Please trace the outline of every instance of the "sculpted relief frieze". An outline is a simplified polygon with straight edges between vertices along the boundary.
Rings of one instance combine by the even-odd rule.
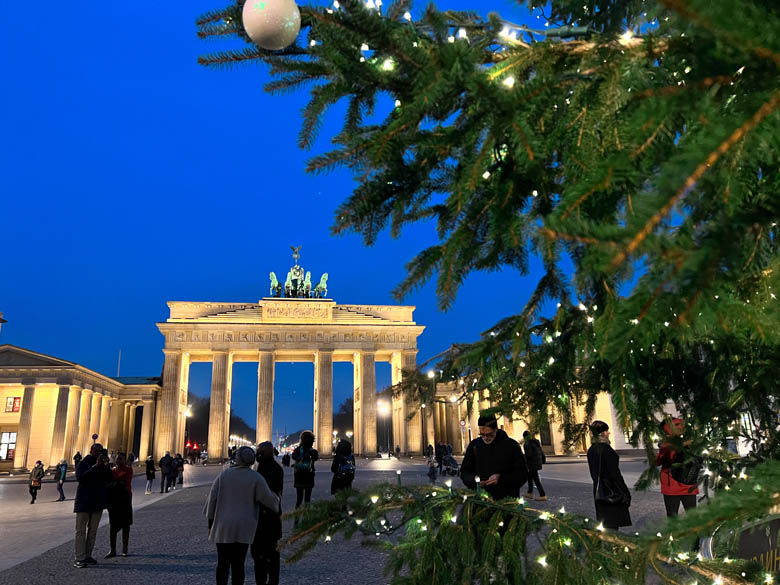
[[[330,305],[315,302],[311,303],[299,302],[291,303],[281,302],[277,303],[273,302],[268,302],[263,305],[263,321],[312,320],[329,321],[331,317],[331,309]]]

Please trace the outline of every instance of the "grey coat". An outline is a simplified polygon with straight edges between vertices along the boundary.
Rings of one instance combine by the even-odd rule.
[[[264,478],[249,467],[238,466],[224,470],[213,482],[204,511],[209,521],[213,523],[209,532],[209,541],[217,543],[243,543],[250,544],[254,541],[261,505],[273,510],[280,510],[280,498],[270,490]]]

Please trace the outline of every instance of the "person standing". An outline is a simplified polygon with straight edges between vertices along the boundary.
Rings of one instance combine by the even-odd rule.
[[[74,464],[74,468],[77,468],[83,457],[82,456],[80,452],[81,451],[77,451],[75,455],[73,457]]]
[[[56,485],[59,495],[58,499],[55,501],[65,501],[66,498],[64,493],[63,486],[66,478],[67,470],[67,461],[64,459],[62,459],[55,468],[55,472],[54,473]]]
[[[226,585],[232,571],[232,585],[244,585],[244,563],[249,546],[254,540],[257,531],[261,505],[271,510],[279,510],[280,498],[272,492],[262,475],[253,471],[251,467],[255,460],[255,454],[250,447],[241,447],[236,454],[236,466],[223,470],[212,484],[204,511],[207,517],[209,529],[209,541],[216,543],[217,554],[216,585]]]
[[[280,554],[277,548],[277,544],[282,535],[281,506],[277,509],[270,509],[261,505],[259,519],[254,539],[251,545],[251,555],[254,561],[255,573],[255,581],[257,585],[279,585],[280,567]],[[275,459],[275,451],[273,445],[269,440],[258,445],[257,456],[257,471],[265,480],[270,490],[279,497],[281,501],[284,479],[284,471]]]
[[[184,466],[185,462],[183,456],[179,453],[177,453],[175,458],[177,473],[177,479],[176,481],[178,484],[183,486]]]
[[[42,461],[38,460],[30,473],[29,478],[28,490],[31,496],[30,504],[34,504],[37,498],[38,491],[41,489],[42,484],[42,480],[45,474],[45,471],[43,467]]]
[[[443,464],[444,452],[445,447],[440,440],[436,445],[435,454],[435,458],[437,465],[437,469],[439,473],[441,473]]]
[[[431,484],[435,484],[438,473],[437,463],[432,455],[427,458],[427,464],[428,468],[427,475]]]
[[[133,471],[131,466],[127,465],[124,453],[119,452],[116,459],[116,467],[112,470],[113,480],[108,491],[108,508],[110,527],[109,533],[110,537],[110,549],[104,558],[111,558],[116,556],[116,538],[119,532],[122,531],[122,556],[127,558],[130,528],[133,522],[132,497],[132,485]]]
[[[401,452],[400,446],[398,445],[396,445],[395,451],[396,457],[399,461],[400,460]]]
[[[540,480],[539,473],[546,461],[546,457],[541,446],[540,442],[531,435],[530,431],[527,430],[523,432],[525,456],[528,470],[527,499],[534,499],[533,492],[533,486],[536,485],[539,495],[536,499],[539,501],[546,501],[547,499],[545,492]]]
[[[345,489],[351,489],[355,474],[355,460],[352,451],[352,444],[348,441],[342,438],[338,443],[333,461],[331,467],[333,474],[331,485],[331,494],[335,494]]]
[[[151,455],[147,457],[146,463],[146,467],[145,471],[147,483],[146,484],[145,495],[151,494],[153,482],[155,478],[155,474],[156,470],[152,456]]]
[[[669,423],[663,423],[662,430],[668,439],[659,444],[659,451],[656,458],[656,466],[661,467],[660,482],[667,517],[677,516],[681,503],[685,511],[696,508],[698,490],[698,477],[700,469],[696,461],[686,465],[686,458],[690,459],[686,447],[691,444],[689,440],[684,444],[680,438],[683,432],[683,419],[675,418]],[[677,450],[673,442],[677,443]]]
[[[623,526],[632,526],[629,509],[631,501],[631,493],[625,483],[619,468],[619,457],[610,444],[609,437],[610,433],[608,423],[598,420],[591,423],[590,428],[592,444],[587,453],[590,474],[593,482],[593,494],[597,520],[602,523],[604,528],[616,530]]]
[[[295,462],[294,467],[294,486],[297,490],[296,505],[297,509],[303,502],[307,503],[311,501],[311,493],[314,486],[315,478],[315,469],[314,465],[318,458],[318,451],[313,448],[315,437],[313,433],[307,430],[302,432],[300,436],[300,445],[293,451],[292,458]]]
[[[97,562],[92,556],[97,531],[102,514],[107,505],[107,485],[113,478],[109,465],[109,461],[101,444],[95,442],[90,449],[90,454],[83,458],[76,470],[76,476],[78,483],[73,510],[76,514],[75,558],[74,567],[79,568],[84,568]]]
[[[461,479],[468,488],[475,489],[479,476],[481,487],[485,489],[490,496],[497,500],[509,497],[519,497],[521,487],[527,482],[527,467],[523,452],[519,445],[502,430],[498,429],[495,415],[490,414],[478,417],[479,437],[469,442],[461,467]]]
[[[175,467],[175,463],[168,450],[159,461],[159,465],[161,473],[161,493],[168,493],[170,486],[169,479],[172,471],[172,467]]]

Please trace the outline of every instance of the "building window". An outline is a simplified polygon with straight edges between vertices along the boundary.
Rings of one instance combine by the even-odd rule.
[[[14,460],[17,432],[4,432],[0,434],[0,461]]]
[[[6,401],[5,410],[6,413],[19,412],[21,403],[21,397],[7,397]]]

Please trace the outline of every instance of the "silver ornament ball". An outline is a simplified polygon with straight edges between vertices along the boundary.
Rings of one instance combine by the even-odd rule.
[[[300,12],[294,0],[246,0],[242,14],[243,26],[248,36],[260,47],[269,50],[281,50],[294,43],[300,30]]]

